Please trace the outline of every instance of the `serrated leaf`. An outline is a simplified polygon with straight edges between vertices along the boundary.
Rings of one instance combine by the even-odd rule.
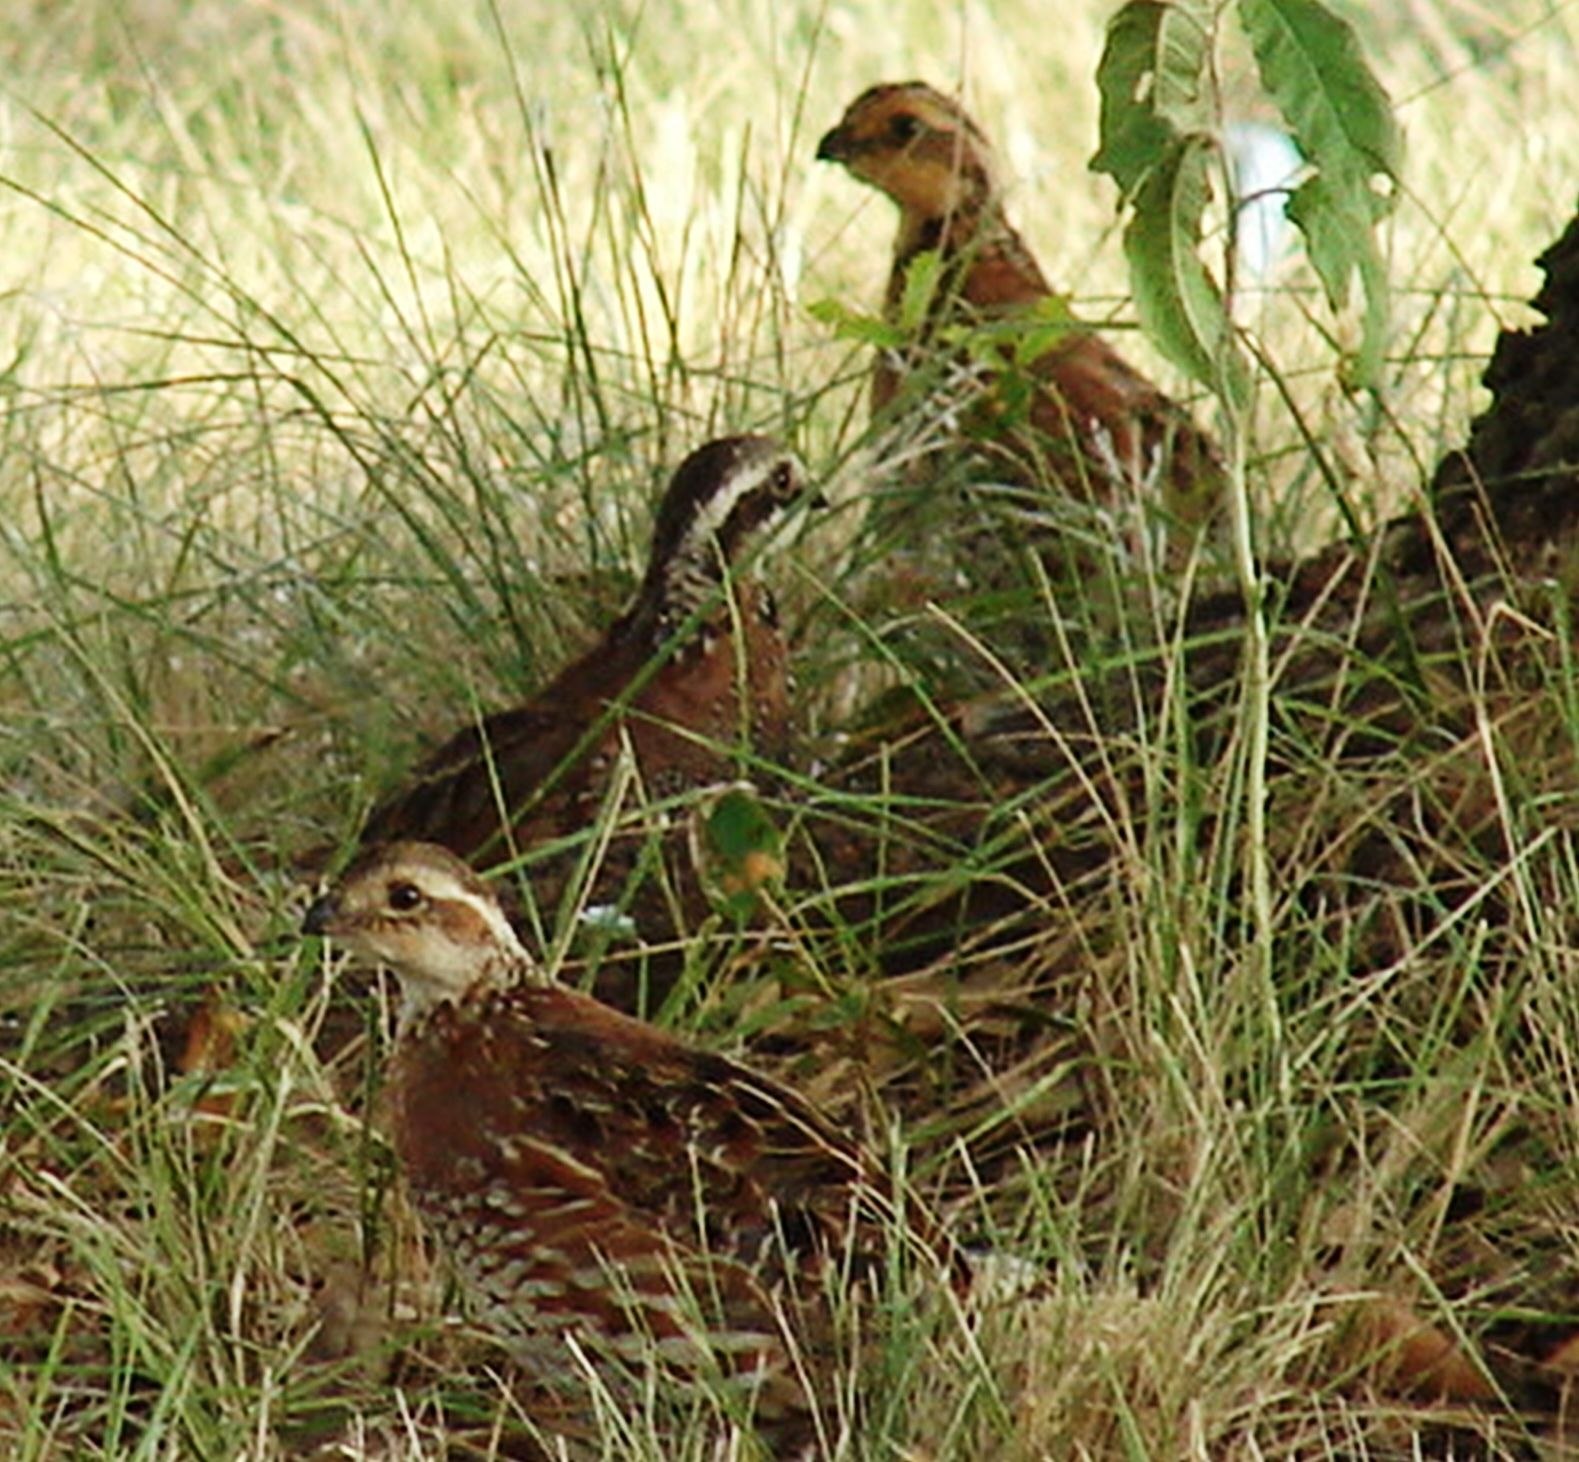
[[[809,315],[820,323],[831,327],[840,338],[884,349],[896,348],[904,343],[903,333],[895,326],[880,317],[853,310],[836,299],[826,298],[810,303],[807,307]]]
[[[1366,62],[1353,29],[1318,0],[1241,0],[1240,13],[1255,54],[1263,83],[1286,120],[1294,141],[1316,172],[1294,192],[1287,213],[1306,239],[1307,250],[1334,310],[1346,307],[1356,274],[1366,297],[1361,348],[1346,363],[1344,375],[1353,384],[1374,385],[1380,376],[1387,329],[1388,281],[1376,234],[1377,223],[1393,208],[1393,194],[1376,188],[1375,178],[1396,184],[1402,167],[1402,140],[1386,94]]]
[[[1205,81],[1209,59],[1209,16],[1201,5],[1137,2],[1127,4],[1110,20],[1097,76],[1101,101],[1099,147],[1089,167],[1114,178],[1125,197],[1132,197],[1152,169],[1162,164],[1183,136],[1206,128],[1210,119],[1205,99]]]
[[[1161,350],[1182,369],[1225,397],[1236,410],[1247,405],[1249,393],[1248,373],[1235,341],[1222,296],[1199,256],[1202,218],[1210,197],[1208,144],[1200,138],[1182,140],[1148,175],[1134,198],[1132,218],[1125,231],[1124,240],[1139,317]]]
[[[1369,68],[1352,27],[1318,0],[1241,0],[1240,15],[1254,52],[1264,87],[1280,110],[1300,151],[1318,169],[1362,178],[1376,173],[1397,181],[1402,167],[1402,140],[1386,93]]]
[[[1341,309],[1347,301],[1351,281],[1362,266],[1365,255],[1375,251],[1373,219],[1368,190],[1347,185],[1328,174],[1318,174],[1307,179],[1289,197],[1287,217],[1298,226],[1306,238],[1307,250],[1333,309]]]

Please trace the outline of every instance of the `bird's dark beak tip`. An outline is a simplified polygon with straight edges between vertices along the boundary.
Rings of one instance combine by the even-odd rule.
[[[322,935],[328,932],[328,927],[336,908],[332,897],[326,895],[315,900],[305,914],[302,925],[302,932],[307,935]]]
[[[815,155],[817,161],[832,162],[839,162],[842,157],[841,148],[842,140],[839,134],[839,130],[835,128],[824,135],[819,142]]]

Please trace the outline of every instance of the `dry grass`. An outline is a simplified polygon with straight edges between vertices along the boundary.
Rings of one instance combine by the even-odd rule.
[[[882,653],[840,607],[863,594],[847,555],[870,470],[861,449],[863,356],[808,318],[814,299],[874,302],[887,264],[888,206],[811,158],[816,138],[862,85],[915,73],[964,90],[1006,157],[1014,217],[1088,315],[1128,317],[1110,195],[1085,169],[1096,136],[1093,74],[1106,7],[880,5],[607,7],[36,3],[0,15],[10,75],[0,106],[0,378],[7,448],[0,458],[0,890],[0,1438],[15,1457],[441,1456],[518,1410],[480,1341],[456,1335],[368,1114],[381,999],[342,998],[294,936],[300,896],[278,866],[318,841],[343,839],[421,739],[536,684],[614,610],[638,569],[653,488],[685,449],[726,429],[781,432],[830,478],[837,501],[782,569],[815,722],[839,722]],[[874,987],[857,937],[811,945],[823,1043],[791,1070],[831,1101],[848,1089],[844,1015],[877,1011],[944,1045],[962,985],[994,1013],[970,1038],[1020,1042],[1039,1020],[1059,1033],[941,1115],[903,1057],[862,1079],[907,1110],[916,1172],[962,1199],[963,1220],[1049,1267],[1042,1299],[968,1324],[945,1314],[891,1342],[883,1385],[833,1399],[851,1457],[1376,1457],[1469,1448],[1522,1456],[1521,1423],[1379,1394],[1356,1331],[1426,1320],[1456,1353],[1549,1355],[1575,1316],[1574,1121],[1579,1035],[1565,908],[1575,896],[1568,671],[1556,651],[1528,692],[1554,711],[1537,757],[1493,695],[1470,707],[1463,739],[1354,769],[1312,755],[1274,812],[1275,978],[1259,975],[1235,882],[1243,857],[1237,764],[1195,769],[1166,725],[1096,766],[1132,797],[1103,877],[1047,896],[1034,944]],[[1371,522],[1408,504],[1440,451],[1462,439],[1496,327],[1525,321],[1532,263],[1571,209],[1578,9],[1412,3],[1357,20],[1409,134],[1408,189],[1386,238],[1397,304],[1386,390],[1362,401],[1337,389],[1333,322],[1297,263],[1244,308],[1298,411]],[[1265,383],[1256,408],[1252,494],[1270,545],[1319,542],[1333,515],[1282,392]],[[593,1455],[716,1456],[706,1403],[676,1421],[607,1416]],[[1059,1140],[976,1173],[950,1140],[1000,1100]],[[766,1022],[748,979],[677,1014],[726,1047]],[[1331,854],[1330,828],[1360,825],[1388,855],[1360,866]],[[1223,89],[1247,118],[1257,103],[1229,42]],[[934,621],[926,631],[981,671],[966,634]],[[728,981],[705,948],[696,958],[709,989]],[[1448,900],[1427,865],[1457,872]],[[1449,784],[1477,811],[1449,816]]]

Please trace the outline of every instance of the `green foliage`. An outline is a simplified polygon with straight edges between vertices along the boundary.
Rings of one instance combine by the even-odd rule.
[[[1211,32],[1211,7],[1157,2],[1126,4],[1111,20],[1096,77],[1101,101],[1099,148],[1091,163],[1092,169],[1112,176],[1126,197],[1132,196],[1184,137],[1208,131],[1214,121],[1211,97],[1207,90]]]
[[[700,833],[697,860],[716,903],[731,917],[745,919],[757,909],[766,890],[780,882],[784,873],[783,838],[772,816],[752,788],[736,787],[727,789],[699,813]]]
[[[832,330],[837,338],[857,344],[881,349],[899,347],[905,342],[906,334],[901,326],[878,315],[854,309],[834,298],[825,298],[813,302],[807,307],[809,316]]]
[[[1334,310],[1345,308],[1357,273],[1366,303],[1362,344],[1348,372],[1355,385],[1373,386],[1379,379],[1387,322],[1388,281],[1376,234],[1377,226],[1393,209],[1393,196],[1374,187],[1375,178],[1397,185],[1402,175],[1402,141],[1386,95],[1367,64],[1352,28],[1317,0],[1242,0],[1240,16],[1252,43],[1263,85],[1283,116],[1293,138],[1314,171],[1295,190],[1288,213],[1306,237],[1308,251]]]
[[[908,337],[924,328],[943,281],[943,262],[939,250],[927,249],[917,254],[907,266],[897,314],[898,324]]]
[[[1101,100],[1101,142],[1090,166],[1116,180],[1129,213],[1124,242],[1140,316],[1166,355],[1239,409],[1247,403],[1248,381],[1220,284],[1202,258],[1203,223],[1211,198],[1219,107],[1213,91],[1217,13],[1209,4],[1142,1],[1124,6],[1110,23],[1098,77]],[[1344,372],[1352,383],[1374,387],[1378,381],[1388,322],[1388,283],[1375,230],[1393,201],[1372,180],[1399,181],[1402,149],[1385,93],[1365,62],[1352,28],[1317,0],[1243,0],[1235,9],[1251,43],[1262,84],[1311,170],[1289,205],[1333,309],[1343,309],[1357,274],[1366,300],[1361,345]]]
[[[1211,51],[1211,8],[1201,4],[1136,3],[1125,6],[1110,24],[1098,75],[1101,104],[1100,146],[1091,166],[1115,178],[1131,212],[1123,237],[1140,318],[1162,350],[1174,363],[1242,409],[1248,402],[1248,377],[1233,336],[1222,293],[1200,257],[1203,221],[1210,194],[1209,171],[1212,111],[1208,80]]]
[[[993,625],[1038,626],[1045,674],[1075,686],[1094,653],[1135,658],[1180,626],[1167,586],[1095,648],[1069,601],[1014,584],[979,605],[904,596],[893,568],[924,534],[962,540],[978,526],[950,497],[852,567],[855,522],[900,497],[871,458],[860,391],[869,346],[905,343],[876,313],[829,317],[860,357],[804,323],[806,294],[867,300],[886,266],[887,209],[816,177],[807,139],[871,80],[910,73],[965,90],[983,121],[1015,124],[1011,205],[1029,241],[1086,302],[1125,294],[1099,189],[1078,184],[1090,68],[1110,6],[1000,8],[962,78],[954,5],[528,7],[487,2],[265,6],[20,0],[0,10],[7,57],[0,481],[0,692],[7,712],[0,752],[0,1456],[40,1458],[519,1455],[527,1450],[506,1358],[451,1321],[443,1271],[403,1205],[375,1112],[390,993],[371,972],[333,969],[294,935],[308,891],[291,856],[348,837],[368,800],[403,777],[429,740],[541,683],[617,612],[638,571],[655,491],[684,450],[720,431],[789,431],[839,506],[772,564],[811,731],[851,725],[917,663],[901,651],[930,634],[973,667],[1004,646]],[[1238,911],[1242,794],[1181,763],[1172,717],[1099,741],[1085,712],[1034,725],[1038,694],[990,668],[1027,723],[1003,755],[1068,743],[1102,823],[1006,804],[992,822],[1014,849],[1118,845],[1117,876],[1081,875],[1045,903],[1027,943],[872,980],[869,924],[899,908],[944,921],[964,887],[1016,894],[1017,868],[873,786],[839,804],[849,825],[884,829],[890,858],[826,946],[799,938],[817,874],[790,870],[760,982],[696,939],[697,995],[673,1016],[829,1102],[870,1095],[861,1129],[918,1167],[996,1132],[999,1161],[951,1211],[962,1232],[1042,1264],[1046,1294],[921,1339],[901,1330],[885,1388],[844,1377],[827,1398],[829,1454],[843,1457],[1398,1456],[1421,1414],[1326,1380],[1339,1301],[1408,1285],[1414,1311],[1456,1338],[1573,1318],[1557,1278],[1572,1273],[1579,1016],[1567,914],[1579,901],[1570,779],[1530,792],[1531,765],[1565,763],[1516,739],[1537,691],[1573,700],[1574,670],[1470,712],[1443,742],[1357,775],[1288,736],[1275,749],[1294,776],[1276,813],[1277,986],[1248,987]],[[1264,329],[1298,426],[1263,399],[1249,480],[1263,529],[1311,543],[1314,453],[1357,436],[1378,515],[1463,433],[1491,332],[1485,299],[1527,295],[1530,258],[1567,210],[1579,13],[1528,0],[1489,20],[1355,6],[1395,95],[1410,95],[1412,187],[1391,225],[1395,337],[1386,410],[1328,397],[1316,329],[1291,288]],[[1154,82],[1179,135],[1210,134],[1209,93],[1190,98],[1193,9],[1159,6],[1161,73],[1140,56],[1114,148],[1137,186],[1168,129],[1139,104]],[[650,1395],[606,1405],[577,1454],[701,1462],[731,1448],[727,1402],[701,1397],[680,1437]],[[1460,839],[1430,760],[1485,745],[1496,798],[1467,787],[1475,837]],[[1367,858],[1425,838],[1464,876],[1443,904]],[[1333,824],[1359,838],[1352,917],[1317,922],[1338,884],[1317,861]],[[233,1054],[191,1063],[192,1020],[214,992],[243,1019]],[[1482,1447],[1432,1432],[1413,1451],[1525,1455],[1524,1426],[1493,1415]],[[1011,362],[1057,344],[1052,318],[976,344]],[[1498,680],[1494,643],[1466,625],[1463,678]],[[778,1012],[794,1002],[820,1037],[797,1059]],[[724,832],[743,864],[760,847],[749,817]],[[945,1085],[907,1086],[943,1050],[956,1066]],[[1108,775],[1129,757],[1148,768],[1145,796]],[[1335,742],[1375,742],[1385,724],[1334,724]],[[1540,143],[1498,174],[1523,118]],[[1016,1150],[1038,1123],[1069,1140]],[[1157,672],[1186,682],[1198,645]],[[933,1120],[888,1120],[892,1097]]]
[[[908,263],[899,305],[892,320],[851,309],[838,300],[823,299],[808,306],[811,317],[832,328],[838,338],[854,344],[895,351],[924,340],[936,346],[940,361],[956,357],[981,368],[996,379],[995,398],[984,429],[992,433],[1021,422],[1029,411],[1036,388],[1034,369],[1038,361],[1059,347],[1072,332],[1086,329],[1064,295],[1054,292],[1025,309],[1019,309],[997,318],[960,320],[931,318],[939,292],[944,286],[942,257],[937,250],[923,250]]]
[[[1249,402],[1249,377],[1226,311],[1222,293],[1200,256],[1202,221],[1210,195],[1211,150],[1202,138],[1195,136],[1177,139],[1142,178],[1132,198],[1132,216],[1123,235],[1139,316],[1167,355],[1179,366],[1223,395],[1237,413]]]

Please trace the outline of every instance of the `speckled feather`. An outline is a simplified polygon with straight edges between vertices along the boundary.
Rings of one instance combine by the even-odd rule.
[[[546,1316],[592,1310],[603,1333],[670,1334],[679,1285],[700,1297],[716,1290],[725,1331],[758,1336],[764,1351],[781,1344],[779,1310],[794,1293],[816,1301],[826,1265],[842,1261],[855,1223],[891,1225],[891,1210],[860,1153],[796,1096],[722,1058],[698,1052],[579,993],[549,986],[475,990],[455,1004],[443,1004],[406,1032],[390,1062],[393,1140],[419,1206],[492,1314],[523,1338],[541,1330]],[[615,1264],[636,1295],[661,1302],[622,1306],[611,1281],[591,1277]]]

